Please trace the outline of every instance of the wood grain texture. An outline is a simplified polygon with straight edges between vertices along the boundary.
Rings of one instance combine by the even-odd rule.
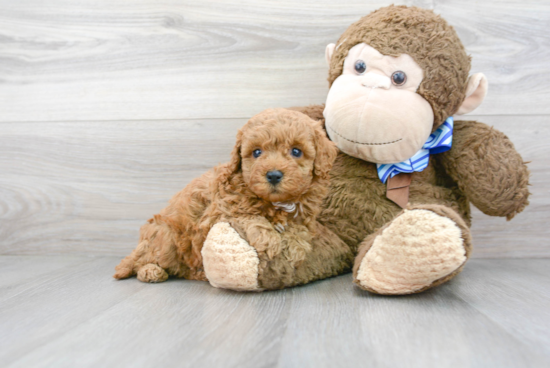
[[[166,205],[169,198],[189,182],[220,162],[227,161],[235,140],[237,129],[245,122],[233,120],[215,121],[208,121],[47,123],[16,123],[2,124],[0,150],[0,219],[0,247],[2,253],[22,253],[63,252],[122,254],[136,242],[139,227],[150,217]]]
[[[550,156],[550,147],[547,143],[550,138],[550,116],[467,116],[463,118],[481,121],[492,126],[506,134],[514,144],[517,150],[528,164],[531,173],[530,182],[530,205],[521,213],[509,222],[501,218],[490,217],[483,214],[472,206],[473,212],[473,218],[472,231],[474,248],[473,257],[550,257],[550,230],[548,226],[548,220],[550,216],[550,173],[548,163]]]
[[[453,287],[454,294],[475,308],[496,323],[540,353],[547,352],[550,345],[550,334],[548,329],[550,318],[550,277],[547,260],[529,260],[525,262],[516,262],[512,260],[500,260],[496,262],[484,263],[474,259],[465,270],[467,277],[458,277]]]
[[[0,279],[0,301],[24,293],[28,290],[25,285],[35,283],[37,279],[47,278],[60,271],[64,274],[70,269],[78,265],[80,266],[94,259],[90,257],[83,257],[66,255],[62,257],[49,257],[51,258],[29,256],[25,257],[21,257],[15,256],[11,257],[0,257],[0,267],[2,276]]]
[[[219,118],[247,118],[268,107],[300,105],[324,102],[327,91],[327,69],[324,59],[325,45],[335,41],[347,26],[372,10],[393,3],[423,6],[443,15],[457,30],[473,60],[473,72],[486,72],[490,83],[490,93],[477,114],[550,114],[550,67],[547,61],[550,54],[550,3],[536,0],[478,1],[449,0],[381,1],[348,0],[336,3],[330,0],[282,1],[232,0],[183,1],[179,0],[116,2],[104,0],[75,1],[1,0],[0,8],[0,121],[66,121]]]
[[[170,198],[190,181],[218,163],[226,161],[233,146],[236,132],[246,120],[219,120],[49,123],[0,123],[0,254],[50,254],[55,253],[125,255],[135,247],[139,227],[150,217],[164,207]],[[479,119],[501,130],[510,137],[526,161],[530,161],[532,192],[531,204],[525,211],[510,222],[475,212],[473,227],[474,245],[474,257],[550,257],[550,230],[547,224],[550,213],[550,174],[547,163],[550,152],[550,127],[547,116],[486,116]]]
[[[342,366],[397,367],[545,367],[550,364],[550,333],[546,327],[550,322],[548,286],[550,282],[549,260],[472,260],[462,274],[449,283],[418,295],[394,297],[372,295],[352,285],[350,274],[287,290],[259,293],[239,293],[213,288],[206,282],[174,280],[154,285],[141,283],[135,279],[116,281],[109,277],[118,259],[108,258],[2,256],[0,264],[20,264],[19,273],[9,275],[23,292],[4,298],[5,289],[0,289],[0,362],[3,367],[117,367],[121,366],[144,367],[156,366],[177,367],[338,367]],[[27,271],[49,262],[68,264],[64,270],[53,270],[37,279],[27,280]],[[0,280],[7,276],[0,267]]]

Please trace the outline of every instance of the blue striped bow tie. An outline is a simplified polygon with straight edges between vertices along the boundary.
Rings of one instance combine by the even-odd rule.
[[[399,163],[389,164],[377,164],[377,169],[380,180],[384,183],[387,181],[388,177],[393,177],[400,173],[409,173],[422,171],[428,166],[430,154],[435,154],[444,152],[449,150],[452,145],[453,123],[453,118],[449,117],[445,121],[434,133],[432,133],[421,149],[413,156],[409,159]]]

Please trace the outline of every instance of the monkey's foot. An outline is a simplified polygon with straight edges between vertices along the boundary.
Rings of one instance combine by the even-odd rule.
[[[361,246],[355,262],[354,271],[354,282],[364,289],[379,294],[396,295],[416,293],[445,282],[460,272],[467,259],[467,252],[470,248],[470,238],[468,228],[455,212],[449,208],[441,206],[422,206],[422,209],[408,209],[398,216],[387,225],[365,239]]]
[[[168,275],[164,269],[159,266],[155,264],[146,264],[138,270],[137,275],[138,280],[143,282],[154,283],[164,282],[168,279]]]
[[[209,232],[202,249],[203,264],[206,276],[211,285],[215,287],[243,291],[261,291],[258,285],[258,273],[259,259],[256,250],[246,241],[227,223],[222,222],[213,226]]]

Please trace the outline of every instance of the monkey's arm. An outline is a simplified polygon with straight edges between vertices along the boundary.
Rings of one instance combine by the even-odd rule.
[[[528,198],[529,194],[528,187],[529,171],[522,158],[515,149],[511,141],[501,132],[485,124],[473,121],[455,121],[453,137],[453,145],[451,150],[438,155],[447,172],[474,205],[487,215],[505,217],[509,220],[524,209],[529,203]]]

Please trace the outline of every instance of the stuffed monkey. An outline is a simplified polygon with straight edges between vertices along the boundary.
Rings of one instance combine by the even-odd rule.
[[[324,123],[328,135],[341,151],[332,169],[330,190],[319,218],[320,228],[314,237],[312,251],[300,265],[291,265],[282,258],[262,259],[255,268],[234,270],[229,265],[204,264],[208,276],[208,267],[226,267],[227,272],[242,272],[254,275],[258,281],[251,290],[275,289],[297,285],[349,271],[352,266],[354,282],[361,288],[374,293],[393,295],[417,293],[450,280],[463,269],[472,249],[470,203],[488,215],[505,217],[510,220],[528,205],[528,169],[510,141],[504,134],[480,122],[464,120],[453,120],[453,116],[469,113],[481,104],[487,92],[487,79],[480,73],[469,76],[470,59],[453,28],[431,10],[402,6],[389,6],[373,12],[350,26],[336,43],[327,46],[326,57],[329,67],[329,92],[325,105],[294,108]]]

